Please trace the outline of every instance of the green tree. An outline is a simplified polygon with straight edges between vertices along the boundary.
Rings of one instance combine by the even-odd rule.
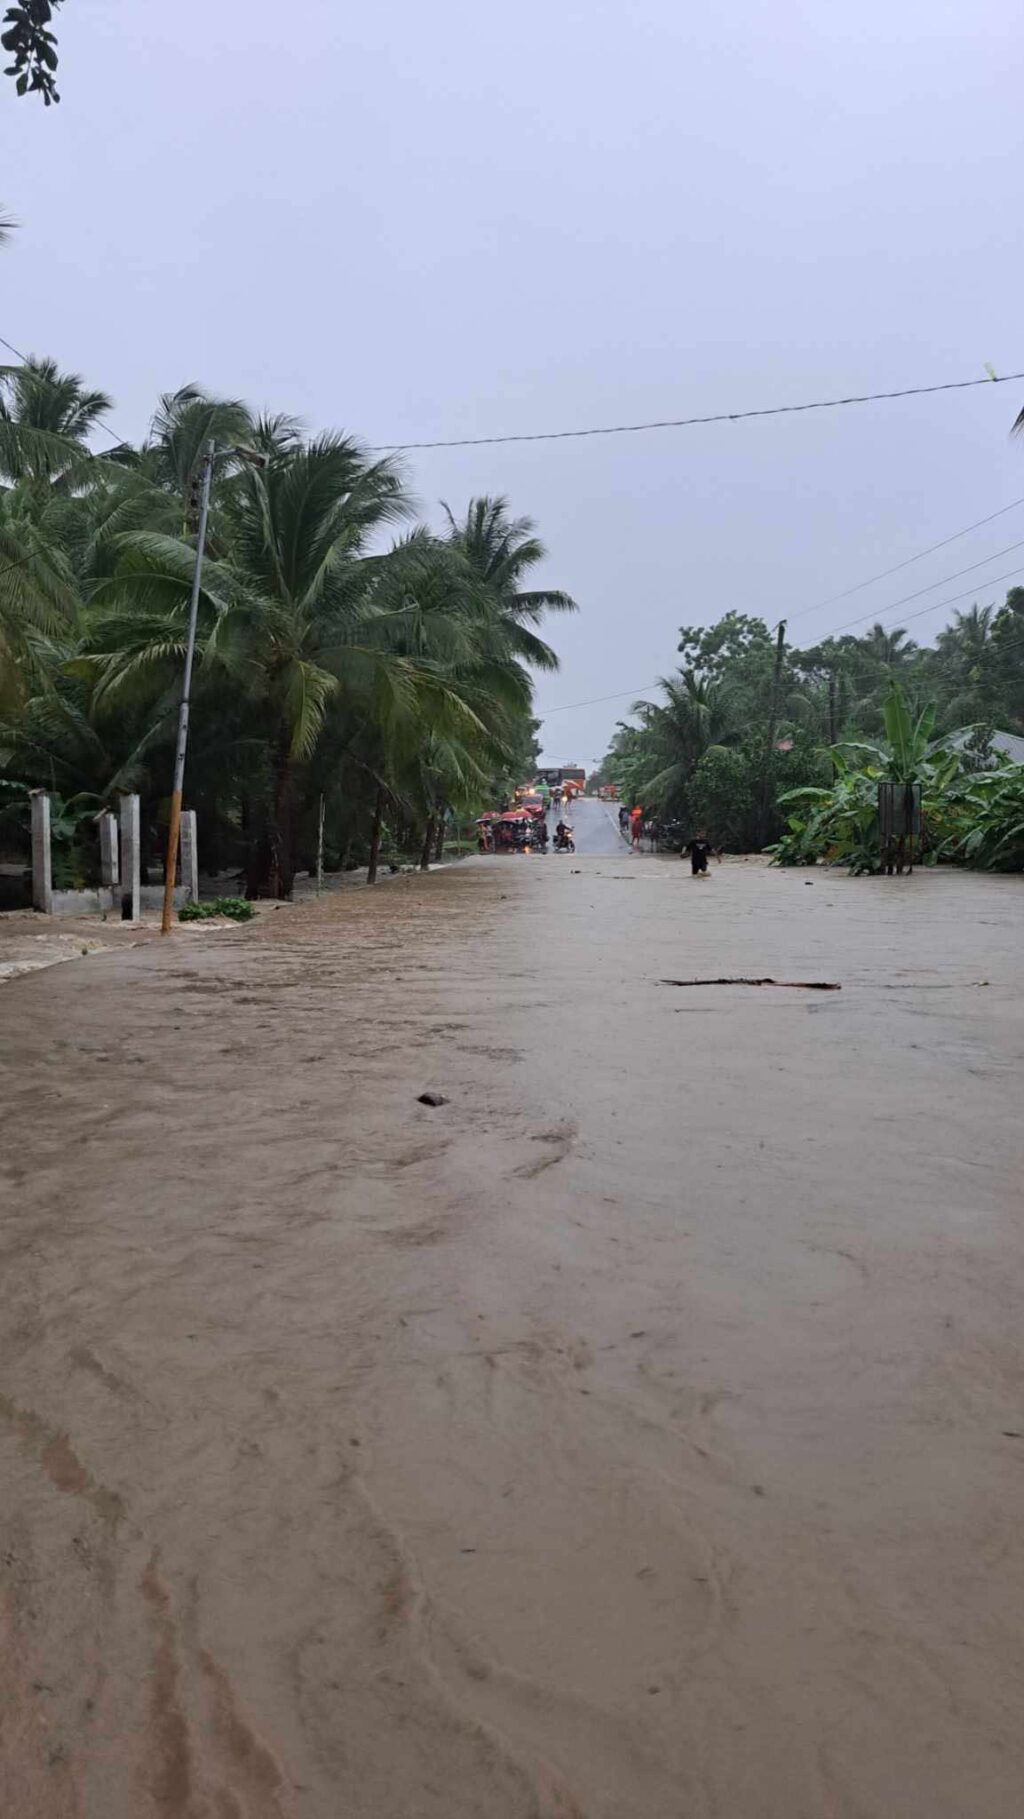
[[[199,646],[200,669],[233,677],[266,741],[272,779],[271,804],[251,804],[261,825],[250,877],[278,896],[290,896],[295,868],[294,810],[297,767],[312,754],[333,700],[359,676],[366,688],[384,681],[395,692],[403,680],[371,637],[361,636],[361,611],[365,580],[360,571],[370,533],[408,511],[397,469],[389,461],[368,462],[352,438],[323,436],[259,470],[249,467],[239,474],[227,511],[228,553],[204,568],[204,618]],[[151,693],[163,688],[181,660],[192,560],[189,544],[158,531],[126,535],[118,564],[101,597],[118,610],[96,629],[109,648],[94,655],[108,696],[144,679]]]
[[[506,498],[482,496],[471,500],[464,518],[457,521],[447,504],[443,507],[448,518],[450,541],[498,603],[508,644],[518,658],[538,669],[556,669],[558,660],[550,647],[533,630],[548,611],[575,612],[578,604],[564,591],[546,588],[528,589],[521,586],[529,571],[541,563],[548,554],[530,517],[512,518]]]
[[[143,446],[92,455],[86,439],[109,400],[50,361],[34,361],[0,380],[0,628],[0,765],[3,799],[23,833],[26,788],[41,783],[63,795],[61,826],[88,827],[97,807],[131,782],[143,795],[143,841],[155,858],[166,810],[195,551],[195,496],[205,447],[215,441],[213,495],[200,600],[187,781],[190,803],[200,809],[204,860],[220,869],[243,862],[250,892],[289,894],[297,865],[315,849],[319,801],[326,803],[326,842],[335,864],[357,862],[397,842],[428,856],[439,845],[448,815],[485,804],[504,780],[519,782],[537,760],[531,670],[558,663],[538,629],[547,610],[571,607],[568,596],[528,585],[544,550],[528,520],[513,517],[504,501],[478,501],[440,538],[420,529],[386,549],[390,528],[410,514],[402,476],[394,463],[373,461],[347,436],[303,437],[300,423],[283,412],[256,418],[240,400],[220,400],[192,385],[164,395]]]
[[[39,93],[47,107],[61,100],[54,81],[58,62],[55,34],[48,28],[64,0],[19,0],[18,4],[8,7],[3,16],[0,44],[14,59],[3,72],[14,79],[17,94]]]
[[[700,761],[710,749],[734,743],[739,735],[738,724],[727,684],[697,675],[692,669],[660,682],[665,695],[664,703],[637,702],[634,707],[643,736],[643,762],[633,767],[629,780],[630,797],[662,818],[675,818],[687,812],[687,788]]]

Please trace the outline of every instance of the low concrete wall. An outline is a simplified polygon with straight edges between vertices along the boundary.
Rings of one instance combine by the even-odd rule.
[[[59,917],[77,917],[94,915],[121,918],[121,890],[102,889],[90,890],[53,890],[52,895],[52,914]],[[140,891],[141,910],[159,910],[163,905],[163,885],[143,886]],[[186,902],[186,890],[179,885],[174,892],[174,908],[180,908]]]
[[[163,884],[152,886],[143,886],[140,890],[140,898],[142,911],[151,910],[162,910],[163,900]],[[188,899],[188,894],[184,886],[176,885],[173,892],[173,904],[176,909],[180,909]]]

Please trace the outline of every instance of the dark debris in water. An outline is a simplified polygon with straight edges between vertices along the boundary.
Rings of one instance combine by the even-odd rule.
[[[779,980],[769,977],[714,977],[716,978],[662,979],[660,984],[677,987],[724,986],[747,986],[758,987],[767,986],[792,989],[802,989],[824,991],[838,991],[842,989],[840,982]]]

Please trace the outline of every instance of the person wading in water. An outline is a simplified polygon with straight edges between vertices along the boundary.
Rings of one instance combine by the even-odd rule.
[[[699,829],[684,850],[690,855],[692,876],[706,878],[708,874],[708,859],[714,851],[704,829]],[[719,853],[717,862],[721,863],[721,857]]]

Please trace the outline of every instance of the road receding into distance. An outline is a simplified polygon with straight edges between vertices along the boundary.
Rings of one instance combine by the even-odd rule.
[[[868,881],[727,863],[696,883],[683,863],[630,854],[601,806],[576,807],[577,856],[496,857],[262,916],[252,927],[103,952],[3,984],[2,1297],[0,1301],[0,1809],[20,1819],[766,1819],[1011,1819],[1024,1785],[1024,1446],[1019,1072],[1024,1033],[1020,879],[946,874]],[[662,981],[732,976],[796,982],[781,989]]]

